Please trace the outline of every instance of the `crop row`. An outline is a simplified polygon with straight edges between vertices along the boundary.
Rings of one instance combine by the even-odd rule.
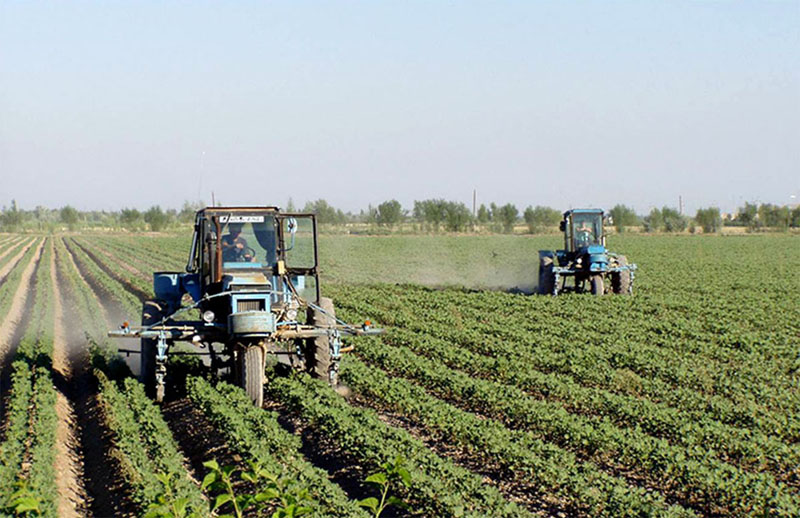
[[[508,501],[494,488],[485,484],[480,477],[437,455],[424,444],[404,430],[386,425],[373,410],[354,407],[324,384],[307,376],[299,376],[293,379],[274,378],[266,388],[270,396],[311,424],[317,432],[332,441],[338,449],[348,453],[367,469],[376,469],[385,462],[391,462],[399,456],[405,459],[412,478],[407,497],[418,512],[433,515],[520,517],[530,515],[526,510]]]
[[[222,382],[215,388],[202,378],[189,378],[188,383],[188,394],[206,416],[227,439],[227,444],[246,459],[254,461],[272,474],[286,477],[309,489],[310,495],[314,500],[314,515],[319,516],[354,517],[366,517],[366,513],[348,498],[340,487],[330,481],[326,472],[313,466],[300,455],[301,439],[281,428],[275,413],[256,408],[242,390]]]
[[[13,302],[14,294],[18,287],[26,266],[36,256],[38,249],[38,241],[35,246],[30,246],[19,260],[3,279],[0,279],[0,315],[6,315],[8,312]]]
[[[404,346],[416,353],[478,378],[514,386],[537,398],[556,402],[572,413],[604,417],[623,428],[638,427],[647,434],[666,439],[689,450],[705,449],[725,461],[734,463],[748,470],[759,471],[769,469],[779,474],[789,472],[800,462],[797,450],[756,430],[746,430],[721,423],[704,416],[697,416],[647,400],[579,384],[568,376],[531,370],[526,364],[498,355],[492,357],[478,354],[440,339],[394,327],[384,340],[387,345]]]
[[[6,511],[13,512],[19,504],[24,506],[22,498],[42,516],[56,516],[58,494],[53,483],[55,476],[54,470],[57,417],[55,406],[57,398],[52,376],[52,368],[54,305],[50,295],[52,288],[49,267],[52,254],[52,244],[42,244],[43,248],[35,247],[36,251],[42,250],[34,279],[35,290],[27,295],[33,297],[27,326],[18,345],[11,369],[11,385],[6,416],[4,441],[0,446],[0,502]]]
[[[67,248],[78,264],[95,284],[108,295],[112,297],[118,302],[129,317],[140,315],[141,309],[141,300],[103,270],[78,246],[65,242]],[[131,321],[136,321],[136,319],[131,319]]]
[[[543,441],[531,433],[508,429],[498,420],[481,418],[434,397],[420,387],[401,378],[391,377],[381,370],[349,357],[342,372],[343,381],[352,389],[368,399],[371,405],[376,405],[396,411],[420,424],[446,442],[460,444],[486,461],[500,464],[507,478],[516,476],[533,486],[540,498],[555,500],[559,505],[568,507],[570,514],[579,513],[591,516],[692,516],[691,511],[666,505],[659,495],[628,486],[624,480],[605,474],[590,463],[577,460],[575,455],[561,448]]]
[[[159,410],[145,394],[141,384],[130,378],[123,380],[121,389],[98,370],[95,374],[99,382],[99,397],[106,425],[113,432],[115,445],[121,453],[119,457],[125,478],[132,487],[134,501],[144,510],[166,491],[158,477],[159,473],[167,476],[175,483],[172,489],[175,500],[185,500],[188,510],[203,516],[208,516],[208,505],[198,485],[190,479],[182,457],[168,427]]]
[[[188,510],[207,517],[209,507],[197,483],[191,479],[184,464],[184,460],[160,411],[145,394],[141,384],[130,378],[120,381],[120,387],[102,371],[96,368],[95,375],[99,384],[98,400],[101,406],[105,427],[113,432],[113,441],[122,470],[122,475],[131,487],[133,500],[143,512],[166,490],[158,475],[167,475],[171,481],[172,498],[176,501],[185,501]],[[105,331],[108,324],[90,286],[80,278],[80,273],[70,262],[68,249],[61,242],[57,244],[60,259],[58,265],[61,276],[67,283],[73,312],[92,342],[102,346],[93,351],[93,363],[108,369]],[[119,291],[86,256],[81,256],[78,250],[78,258],[86,270],[99,285]]]
[[[20,240],[12,240],[8,243],[0,248],[0,254],[3,254],[0,258],[0,270],[8,264],[15,258],[19,251],[34,241],[32,239]]]
[[[606,420],[569,413],[561,406],[532,398],[517,388],[476,378],[450,369],[435,361],[415,355],[405,347],[387,347],[377,340],[365,340],[360,344],[359,354],[373,364],[418,383],[439,396],[452,401],[464,409],[503,420],[509,427],[530,431],[536,436],[569,449],[602,465],[619,464],[666,492],[708,508],[718,505],[742,512],[751,512],[754,502],[769,502],[770,506],[788,516],[800,510],[795,497],[790,497],[786,486],[775,481],[774,477],[765,473],[747,473],[708,455],[704,449],[695,450],[676,447],[663,440],[650,437],[635,428],[621,429]]]
[[[758,405],[745,405],[720,396],[708,395],[658,379],[638,375],[603,358],[607,353],[597,354],[596,347],[583,345],[557,336],[544,338],[544,332],[513,337],[508,334],[509,325],[495,324],[498,313],[502,312],[506,304],[492,306],[487,304],[483,309],[485,314],[479,319],[464,319],[468,324],[460,324],[460,319],[454,322],[452,314],[459,305],[437,301],[429,291],[417,288],[364,287],[343,289],[338,286],[328,290],[342,295],[336,299],[338,304],[369,315],[375,320],[392,324],[396,327],[435,337],[480,354],[508,358],[509,362],[521,364],[544,373],[554,373],[569,376],[581,385],[603,389],[639,398],[643,396],[653,402],[666,405],[701,419],[706,416],[731,425],[757,429],[763,433],[783,437],[790,441],[800,433],[796,419],[763,411]],[[610,346],[625,350],[625,356],[636,355],[636,346],[618,344]],[[537,346],[535,342],[546,340],[550,342],[563,340],[560,346]]]
[[[81,245],[77,240],[72,239],[73,250],[77,250],[81,257],[86,257],[94,263],[93,267],[97,267],[113,279],[124,286],[130,293],[134,295],[140,300],[148,298],[152,296],[152,287],[151,280],[133,274],[122,266],[120,262],[114,260],[98,249]]]

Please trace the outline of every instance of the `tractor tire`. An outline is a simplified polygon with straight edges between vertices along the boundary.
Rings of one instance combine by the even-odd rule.
[[[554,266],[552,257],[540,257],[538,293],[542,295],[552,295],[555,287],[555,273],[552,271]]]
[[[140,367],[139,380],[143,383],[145,390],[149,397],[155,398],[159,401],[163,400],[163,385],[162,391],[157,391],[156,382],[156,369],[157,339],[141,339]],[[166,304],[162,301],[153,299],[147,300],[143,303],[141,323],[143,327],[154,324],[162,320],[165,315]],[[158,392],[161,392],[161,399],[158,399]]]
[[[329,336],[321,336],[308,340],[307,344],[306,361],[306,366],[307,370],[313,377],[324,380],[335,387],[338,383],[335,372],[331,369],[332,363]],[[325,297],[321,297],[319,301],[319,305],[326,313],[312,308],[309,312],[309,324],[315,326],[326,327],[336,325],[334,305],[332,299]]]
[[[593,275],[590,280],[591,284],[591,293],[596,296],[602,296],[604,293],[604,282],[603,275]]]
[[[611,277],[613,294],[628,295],[632,294],[631,277],[630,271],[626,270],[619,272],[614,272]],[[627,260],[625,256],[619,256],[618,260],[619,266],[627,266]]]
[[[257,345],[250,345],[239,350],[240,360],[240,369],[241,375],[240,382],[248,396],[253,402],[255,406],[259,408],[263,406],[263,393],[265,373],[264,356],[264,352],[263,348]]]

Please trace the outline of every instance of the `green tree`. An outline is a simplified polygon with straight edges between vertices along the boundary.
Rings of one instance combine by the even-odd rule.
[[[759,226],[758,213],[758,206],[754,203],[746,202],[744,206],[739,209],[737,219],[740,223],[747,226],[750,230],[754,230]]]
[[[548,227],[552,227],[557,225],[561,219],[561,213],[555,209],[543,206],[536,206],[535,208],[528,206],[524,212],[523,217],[528,227],[529,232],[533,234],[539,232]]]
[[[513,204],[509,203],[504,205],[498,209],[498,221],[502,224],[502,228],[505,233],[512,233],[514,225],[519,217],[518,209]]]
[[[403,220],[403,210],[399,201],[393,199],[379,204],[377,208],[376,219],[377,224],[383,226],[393,226]]]
[[[145,222],[149,225],[151,230],[155,232],[159,232],[168,226],[170,218],[158,205],[152,207],[144,213],[143,218]]]
[[[684,216],[676,209],[668,207],[663,207],[661,212],[663,217],[664,225],[664,230],[668,232],[682,232],[687,229],[688,222],[687,218]]]
[[[616,231],[620,233],[624,232],[625,227],[638,225],[638,217],[633,209],[622,204],[618,204],[611,209],[608,214],[611,218]]]
[[[472,222],[472,216],[470,211],[464,203],[456,202],[446,202],[444,206],[445,226],[447,230],[457,232],[465,230]]]
[[[333,207],[325,199],[319,199],[312,202],[307,202],[303,210],[303,211],[316,214],[319,223],[332,225],[337,224],[344,224],[346,221],[346,217],[342,211]]]
[[[789,226],[791,214],[788,207],[769,204],[762,204],[758,210],[758,219],[764,226],[774,228],[785,230]]]
[[[643,227],[646,232],[658,232],[662,230],[664,226],[664,219],[661,211],[657,208],[653,208],[649,214],[643,220]]]
[[[479,223],[484,224],[490,221],[490,215],[487,207],[483,204],[481,204],[477,212],[477,219]]]
[[[716,207],[711,207],[703,209],[698,209],[695,218],[696,223],[702,227],[704,233],[714,233],[719,231],[722,226],[722,219],[720,209]]]
[[[800,228],[800,205],[796,207],[791,211],[791,217],[790,226],[794,228]]]
[[[201,201],[195,202],[191,202],[187,200],[183,203],[182,209],[177,213],[176,219],[181,223],[193,223],[195,219],[195,215],[197,211],[204,207],[204,203]]]
[[[78,210],[68,205],[62,208],[61,208],[59,213],[60,221],[68,226],[69,230],[74,230],[77,226],[79,219],[79,215]]]
[[[18,229],[22,224],[24,220],[24,216],[23,212],[19,210],[16,201],[12,200],[10,209],[4,209],[0,217],[0,226],[6,231],[13,231]]]
[[[437,230],[444,221],[446,217],[446,212],[445,210],[447,202],[441,199],[428,199],[430,200],[414,201],[413,215],[416,220],[424,223],[434,230]]]
[[[142,218],[141,212],[134,208],[123,208],[120,213],[119,218],[120,224],[125,228],[132,230],[136,229],[141,226]]]

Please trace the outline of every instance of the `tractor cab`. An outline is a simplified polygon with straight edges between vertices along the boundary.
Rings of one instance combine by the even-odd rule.
[[[603,211],[598,209],[576,209],[564,213],[564,218],[561,223],[561,229],[565,236],[565,249],[567,253],[573,253],[578,252],[591,246],[600,246],[605,247],[605,239],[603,221]]]
[[[241,310],[281,310],[280,306],[291,302],[291,295],[296,294],[306,300],[317,302],[319,298],[316,222],[313,214],[286,214],[273,207],[261,208],[207,208],[197,213],[193,238],[186,270],[197,283],[196,292],[205,297],[227,292],[232,294],[231,314]]]

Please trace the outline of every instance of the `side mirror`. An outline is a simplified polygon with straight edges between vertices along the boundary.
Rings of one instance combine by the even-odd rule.
[[[562,233],[563,232],[566,230],[566,221],[562,220],[559,225],[559,229]]]
[[[296,219],[292,217],[286,219],[286,227],[291,237],[290,243],[288,247],[284,248],[284,252],[290,251],[294,248],[295,244],[295,238],[298,227],[298,224]]]

